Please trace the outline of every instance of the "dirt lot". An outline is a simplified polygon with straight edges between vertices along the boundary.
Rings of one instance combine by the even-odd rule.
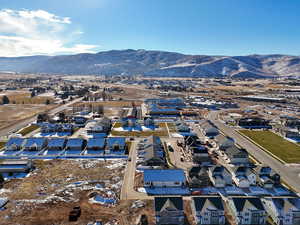
[[[54,106],[48,105],[35,105],[29,104],[23,105],[19,104],[19,105],[10,104],[8,105],[0,105],[0,128],[2,128],[10,125],[17,122],[18,121],[23,119],[28,118],[37,114],[53,107]]]
[[[0,197],[8,197],[10,201],[7,205],[7,209],[0,212],[0,224],[10,225],[11,224],[20,224],[24,225],[35,224],[39,225],[56,224],[69,224],[68,219],[68,215],[73,206],[81,206],[82,213],[78,221],[71,224],[85,224],[90,221],[99,220],[106,222],[118,221],[118,224],[133,224],[139,215],[144,214],[149,215],[153,206],[151,202],[143,201],[141,206],[132,201],[119,201],[120,190],[123,180],[123,176],[126,160],[111,160],[107,161],[101,160],[51,160],[47,161],[35,161],[36,169],[28,177],[21,179],[15,179],[8,181],[4,184],[4,189],[0,190]],[[117,200],[116,204],[112,205],[103,205],[91,202],[91,197],[96,193],[104,197],[109,197]]]
[[[51,104],[54,100],[53,97],[41,96],[39,96],[31,97],[31,93],[27,91],[7,91],[9,92],[4,92],[0,93],[0,103],[2,103],[2,98],[5,94],[8,97],[11,104],[45,104],[47,100],[49,100]]]

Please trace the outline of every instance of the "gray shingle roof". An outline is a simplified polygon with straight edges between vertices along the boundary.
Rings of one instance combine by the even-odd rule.
[[[193,203],[195,207],[196,211],[201,211],[207,209],[220,210],[224,210],[222,199],[219,197],[193,197]]]
[[[258,198],[234,198],[232,199],[236,208],[238,212],[243,211],[247,209],[253,209],[251,208],[258,210],[264,210],[264,207],[260,199]]]
[[[179,210],[182,211],[183,209],[183,199],[180,197],[155,197],[154,201],[155,207],[155,211],[158,212],[159,212],[165,209],[175,210]]]

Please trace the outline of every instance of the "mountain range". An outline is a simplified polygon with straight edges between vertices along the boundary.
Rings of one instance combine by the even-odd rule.
[[[105,51],[93,54],[85,53],[73,55],[45,56],[38,55],[36,56],[14,57],[0,57],[0,71],[8,71],[22,73],[57,74],[74,74],[119,75],[135,75],[139,74],[147,76],[192,77],[211,77],[256,78],[296,76],[300,77],[300,56],[280,55],[259,55],[237,56],[220,56],[198,55],[190,55],[173,52],[138,50],[126,49],[128,50],[117,50]]]

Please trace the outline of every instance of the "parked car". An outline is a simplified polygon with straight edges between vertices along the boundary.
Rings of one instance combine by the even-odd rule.
[[[174,152],[174,150],[172,146],[168,145],[168,149],[170,152]]]

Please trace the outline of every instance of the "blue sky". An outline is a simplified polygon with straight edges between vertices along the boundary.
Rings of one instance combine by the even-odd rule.
[[[300,17],[300,0],[287,0],[281,1],[277,0],[47,0],[23,0],[0,0],[0,56],[12,56],[42,54],[57,54],[101,51],[115,49],[147,49],[172,51],[193,54],[228,55],[267,54],[285,54],[300,55],[300,31],[299,27]]]

